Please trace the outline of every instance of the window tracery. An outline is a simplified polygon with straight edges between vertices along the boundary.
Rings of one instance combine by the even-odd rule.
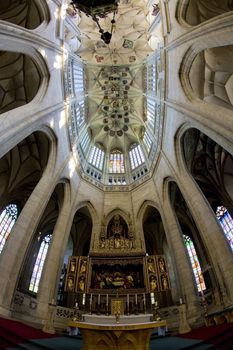
[[[125,173],[124,158],[124,157],[123,153],[118,150],[115,150],[110,153],[109,162],[109,173]]]
[[[216,216],[222,228],[227,239],[232,250],[233,252],[233,220],[231,216],[227,210],[224,206],[218,206],[216,212]]]
[[[17,219],[18,215],[18,208],[16,204],[10,204],[5,207],[0,216],[0,255],[2,251],[8,238],[15,223]]]
[[[189,236],[185,235],[183,235],[184,240],[188,253],[189,257],[192,267],[196,283],[198,291],[198,292],[202,292],[207,289],[206,288],[204,279],[201,268],[199,260],[193,242]]]
[[[96,167],[97,169],[102,170],[103,168],[104,158],[104,154],[105,154],[103,150],[99,147],[95,145],[94,145],[91,151],[89,158],[89,163]]]
[[[37,256],[29,286],[29,291],[36,293],[38,292],[39,283],[41,278],[42,273],[44,264],[47,254],[49,246],[51,242],[52,236],[51,234],[47,234],[43,239],[40,245],[39,251],[37,255]]]
[[[133,170],[139,166],[146,161],[145,160],[145,159],[140,145],[133,145],[130,150],[129,152],[129,156],[131,165],[131,169]]]

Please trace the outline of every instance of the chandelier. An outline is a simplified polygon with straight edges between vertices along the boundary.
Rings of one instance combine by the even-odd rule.
[[[105,44],[109,44],[111,40],[112,36],[112,33],[115,22],[115,15],[117,11],[118,5],[119,0],[80,0],[82,1],[77,0],[73,0],[71,3],[76,11],[78,10],[85,13],[88,16],[92,17],[93,21],[96,22],[97,25],[101,34],[101,38],[104,42]],[[106,32],[102,29],[99,22],[99,18],[104,18],[108,15],[106,14],[113,12],[113,18],[111,21],[111,30],[110,32],[106,31]]]

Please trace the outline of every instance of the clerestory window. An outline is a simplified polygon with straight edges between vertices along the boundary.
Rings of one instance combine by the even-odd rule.
[[[0,216],[0,253],[1,253],[11,232],[12,229],[17,219],[18,215],[18,208],[16,204],[8,204],[2,212]]]
[[[103,169],[104,159],[104,152],[101,148],[97,146],[93,146],[93,147],[90,153],[89,159],[89,163],[91,164],[98,169],[101,170]]]
[[[133,170],[145,162],[145,159],[140,145],[133,145],[130,150],[129,152],[129,156],[130,160],[131,168]]]
[[[118,150],[114,150],[116,151],[112,151],[109,156],[109,173],[125,173],[124,158],[124,157],[123,153]]]

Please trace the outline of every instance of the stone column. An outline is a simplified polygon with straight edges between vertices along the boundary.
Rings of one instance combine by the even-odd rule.
[[[225,306],[232,304],[233,300],[233,272],[232,268],[233,264],[233,254],[221,228],[207,200],[192,177],[188,173],[181,170],[179,186],[188,207],[199,231],[202,240],[206,248],[211,259],[211,264],[213,267],[218,280],[219,285],[224,305]]]
[[[64,253],[67,243],[73,219],[73,214],[71,218],[71,213],[73,213],[71,202],[70,186],[66,183],[65,188],[64,200],[53,232],[51,245],[50,245],[44,266],[43,272],[39,286],[39,291],[37,299],[38,303],[37,311],[38,317],[45,320],[47,316],[49,304],[53,304],[56,300],[56,296],[59,278],[60,276],[60,270],[62,265]]]
[[[167,238],[168,243],[171,250],[172,255],[175,262],[176,266],[177,277],[179,278],[181,293],[180,298],[182,298],[187,307],[187,317],[191,324],[195,324],[200,316],[200,307],[198,302],[197,291],[195,287],[194,277],[182,235],[182,232],[177,219],[174,212],[169,199],[167,197],[162,205],[163,211],[163,222]]]
[[[52,172],[52,166],[47,167],[41,179],[33,191],[25,205],[20,215],[15,224],[4,249],[0,257],[0,266],[1,270],[0,279],[0,309],[9,309],[14,292],[27,249],[33,236],[45,208],[53,190],[55,181],[54,180],[54,176]]]

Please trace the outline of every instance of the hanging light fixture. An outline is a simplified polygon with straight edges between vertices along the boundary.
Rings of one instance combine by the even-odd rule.
[[[106,43],[104,44],[109,44],[111,40],[112,36],[112,33],[115,22],[115,15],[117,11],[118,5],[119,0],[73,0],[71,3],[76,11],[78,10],[85,13],[88,16],[92,17],[93,21],[96,22],[97,25],[101,34],[101,39]],[[108,15],[106,14],[113,12],[113,18],[111,21],[111,30],[110,32],[106,31],[106,32],[102,29],[99,22],[99,18],[104,18]]]

